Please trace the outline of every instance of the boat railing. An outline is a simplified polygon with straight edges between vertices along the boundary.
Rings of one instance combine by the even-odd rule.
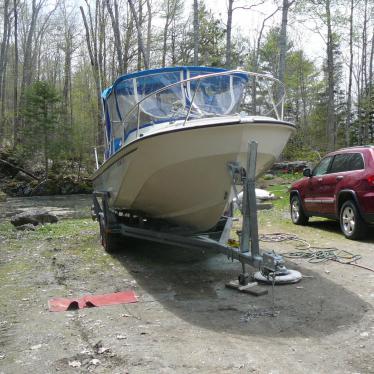
[[[183,107],[184,112],[177,108],[173,114],[173,120],[180,119],[184,121],[183,126],[191,119],[206,117],[231,115],[234,113],[210,113],[200,109],[196,102],[197,93],[201,87],[201,81],[216,77],[227,76],[245,79],[246,83],[241,94],[240,107],[236,114],[271,116],[279,120],[283,119],[284,112],[285,92],[284,84],[276,78],[268,74],[249,72],[238,70],[231,70],[222,72],[199,75],[182,80],[165,86],[148,94],[138,101],[126,114],[120,122],[124,125],[129,122],[130,118],[135,119],[133,115],[136,115],[136,139],[140,136],[139,131],[143,124],[141,122],[142,108],[147,101],[158,96],[164,92],[179,86],[186,90],[187,86],[191,87],[191,83],[196,82],[196,87],[189,91],[188,104]],[[185,91],[184,95],[188,96],[187,92]],[[261,106],[266,110],[260,110]]]

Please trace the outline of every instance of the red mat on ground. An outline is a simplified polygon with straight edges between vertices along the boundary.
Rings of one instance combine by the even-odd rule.
[[[137,302],[137,297],[134,291],[125,291],[121,292],[99,295],[87,295],[83,297],[78,299],[60,298],[53,298],[48,301],[49,311],[54,312],[73,310],[92,307],[96,307],[110,305],[120,304],[133,303]]]

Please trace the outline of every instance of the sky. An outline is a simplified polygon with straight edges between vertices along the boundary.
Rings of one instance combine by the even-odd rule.
[[[325,45],[323,40],[319,34],[311,31],[315,25],[310,22],[303,24],[293,22],[291,17],[289,17],[288,31],[295,43],[297,47],[303,47],[307,55],[319,64],[325,55]],[[257,7],[252,10],[245,10],[239,9],[234,11],[233,16],[233,25],[234,33],[240,32],[244,36],[253,37],[258,34],[256,31],[260,29],[264,18],[272,14],[277,7],[273,1],[266,1],[266,3]],[[225,23],[227,15],[227,0],[205,0],[206,6],[218,17]],[[279,26],[281,22],[281,11],[278,11],[273,17],[266,22],[266,28],[273,26]],[[233,6],[237,6],[260,2],[252,0],[236,0]],[[186,11],[192,8],[192,0],[186,1]]]

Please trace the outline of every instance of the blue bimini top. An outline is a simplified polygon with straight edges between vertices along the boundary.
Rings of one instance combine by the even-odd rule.
[[[113,139],[117,139],[116,146],[110,146],[108,157],[123,145],[129,134],[143,127],[186,117],[188,112],[192,118],[221,115],[229,115],[237,112],[240,100],[244,87],[248,80],[248,74],[243,72],[209,77],[209,74],[225,72],[226,69],[209,67],[187,66],[180,66],[140,71],[124,75],[117,78],[113,85],[102,92],[102,96],[105,112],[107,138],[110,144]],[[197,76],[208,76],[198,80],[189,80]],[[185,82],[177,83],[184,80],[190,81]]]

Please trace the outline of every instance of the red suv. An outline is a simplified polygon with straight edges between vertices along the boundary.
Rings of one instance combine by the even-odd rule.
[[[313,170],[308,168],[303,171],[304,178],[292,184],[290,191],[290,207],[291,217],[294,224],[306,225],[310,216],[319,216],[339,220],[342,232],[348,239],[359,239],[365,236],[369,224],[374,224],[374,146],[361,146],[342,149],[326,155]]]

